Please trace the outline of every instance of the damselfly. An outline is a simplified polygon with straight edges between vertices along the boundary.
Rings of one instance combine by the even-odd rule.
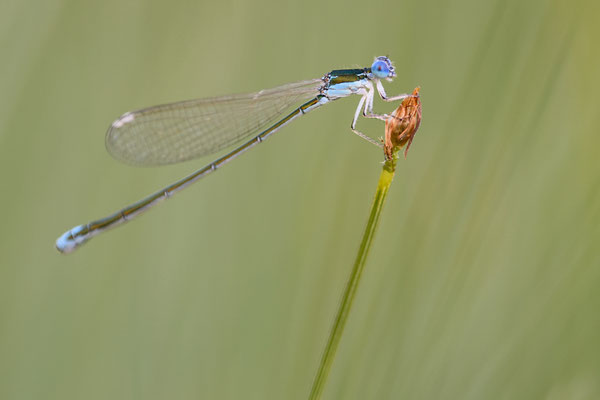
[[[377,57],[370,68],[333,70],[319,79],[298,82],[250,94],[193,100],[160,105],[126,113],[113,122],[106,134],[105,142],[109,153],[116,158],[127,163],[146,166],[170,164],[212,154],[251,136],[253,137],[232,151],[186,177],[127,207],[105,218],[72,228],[57,239],[56,248],[63,253],[69,253],[97,234],[128,221],[222,166],[269,136],[294,119],[334,100],[352,95],[361,96],[351,123],[351,130],[362,138],[381,147],[380,143],[358,131],[356,125],[360,113],[365,117],[386,120],[387,116],[373,113],[373,103],[375,90],[385,102],[399,100],[410,96],[405,94],[388,97],[381,82],[384,78],[390,82],[396,75],[393,65],[387,57]],[[294,104],[299,105],[285,116],[284,112]]]

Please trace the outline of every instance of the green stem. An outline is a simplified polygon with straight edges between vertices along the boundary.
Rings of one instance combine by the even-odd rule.
[[[344,292],[341,303],[338,309],[330,335],[322,357],[318,371],[314,380],[309,400],[319,400],[326,382],[349,314],[358,286],[377,226],[386,196],[394,176],[397,158],[395,153],[391,160],[387,160],[384,164],[379,180],[369,217],[352,271]]]

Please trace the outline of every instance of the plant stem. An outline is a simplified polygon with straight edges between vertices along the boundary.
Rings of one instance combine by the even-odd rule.
[[[395,171],[397,159],[397,150],[391,158],[384,163],[371,209],[369,217],[351,274],[344,291],[341,303],[338,309],[332,329],[320,363],[318,371],[314,380],[309,399],[314,400],[320,399],[324,386],[326,382],[350,311],[353,303],[361,276],[378,223],[385,199],[389,188],[392,182]]]

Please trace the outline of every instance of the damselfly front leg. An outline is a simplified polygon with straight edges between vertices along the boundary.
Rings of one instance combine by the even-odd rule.
[[[401,94],[396,96],[388,97],[382,84],[381,81],[378,80],[376,83],[377,90],[380,96],[384,101],[389,102],[393,101],[402,100],[408,97],[414,96],[410,94]]]
[[[379,119],[385,121],[389,118],[389,114],[381,114],[383,115],[373,113],[373,108],[374,90],[370,90],[369,101],[367,101],[363,114],[364,117],[369,118],[374,118]],[[408,94],[401,94],[396,96],[388,97],[382,84],[380,80],[376,80],[376,89],[381,99],[387,102],[402,100],[413,95]]]
[[[390,116],[387,114],[375,114],[373,111],[374,94],[375,90],[371,82],[368,82],[369,89],[363,87],[357,94],[363,95],[362,96],[359,102],[352,121],[351,126],[352,131],[360,137],[379,147],[383,147],[382,140],[378,141],[375,140],[356,129],[356,125],[360,112],[366,118],[373,118],[381,120],[385,122]],[[391,97],[387,97],[385,90],[379,79],[376,83],[376,89],[382,99],[388,102],[400,100],[412,96],[409,94],[403,94]]]

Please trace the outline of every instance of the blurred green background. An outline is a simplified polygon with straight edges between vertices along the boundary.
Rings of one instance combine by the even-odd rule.
[[[348,128],[358,98],[340,100],[291,124],[267,142],[135,222],[98,237],[72,255],[62,256],[53,248],[56,237],[73,226],[107,215],[203,165],[206,159],[162,168],[133,168],[113,160],[104,150],[104,133],[111,121],[125,111],[170,101],[258,90],[293,81],[318,77],[335,68],[370,66],[374,56],[387,55],[395,62],[399,77],[386,87],[390,95],[421,87],[424,120],[406,160],[401,160],[349,322],[324,393],[325,399],[600,399],[600,157],[598,2],[460,0],[455,2],[241,1],[5,1],[0,4],[0,170],[3,214],[0,229],[0,399],[306,399],[338,302],[358,247],[381,166],[382,152],[356,137]],[[374,137],[383,136],[382,122],[360,120],[360,128]],[[376,110],[389,113],[395,106],[377,101]]]

